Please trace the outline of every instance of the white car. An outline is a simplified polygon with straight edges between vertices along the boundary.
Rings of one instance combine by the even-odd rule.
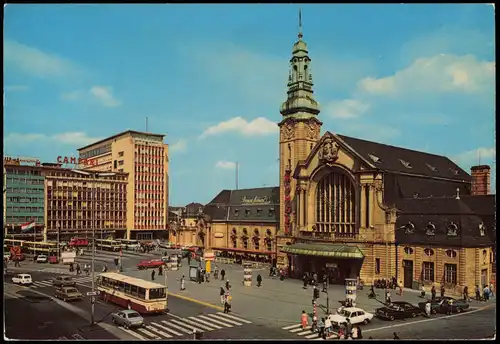
[[[12,283],[17,284],[25,285],[29,285],[32,284],[32,278],[30,274],[18,274],[18,275],[12,278]]]
[[[332,324],[338,326],[338,325],[346,323],[348,318],[351,324],[360,324],[362,323],[367,324],[373,319],[374,315],[363,310],[359,308],[353,307],[348,307],[348,308],[341,309],[339,313],[330,315],[330,319],[332,322]]]
[[[39,255],[36,260],[37,263],[47,263],[48,261],[48,257],[45,255]]]

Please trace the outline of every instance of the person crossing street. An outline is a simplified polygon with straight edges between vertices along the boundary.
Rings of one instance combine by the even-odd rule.
[[[258,274],[256,279],[257,281],[257,287],[261,287],[262,281],[262,276],[259,274]]]
[[[180,290],[182,291],[186,289],[185,286],[185,277],[183,274],[180,281]]]
[[[151,280],[154,281],[155,277],[155,270],[152,270],[151,275]]]

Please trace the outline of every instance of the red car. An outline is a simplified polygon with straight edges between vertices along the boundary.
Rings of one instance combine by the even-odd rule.
[[[144,260],[137,264],[137,268],[140,270],[151,268],[157,268],[161,266],[164,266],[164,261],[161,259],[153,259],[151,260]]]
[[[70,242],[69,241],[69,246],[74,247],[87,247],[89,244],[89,240],[85,238],[72,238]]]

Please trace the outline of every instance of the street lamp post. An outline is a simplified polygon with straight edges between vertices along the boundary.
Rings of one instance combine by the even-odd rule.
[[[96,227],[94,222],[96,215],[96,211],[95,206],[97,205],[95,192],[96,188],[94,184],[95,180],[92,183],[91,193],[92,217],[91,221],[92,239],[92,253],[91,280],[92,278],[91,285],[92,290],[91,305],[91,325],[95,325],[95,296],[96,292],[95,287],[95,256],[96,252],[95,235],[95,231]],[[84,175],[93,177],[94,179],[97,177],[113,176],[117,174],[111,172],[107,173],[91,172],[87,171],[73,170],[73,172]]]

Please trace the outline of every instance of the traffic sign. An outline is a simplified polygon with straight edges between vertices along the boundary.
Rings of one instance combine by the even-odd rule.
[[[86,295],[89,296],[95,296],[99,295],[99,291],[89,291],[91,292],[87,292]]]

